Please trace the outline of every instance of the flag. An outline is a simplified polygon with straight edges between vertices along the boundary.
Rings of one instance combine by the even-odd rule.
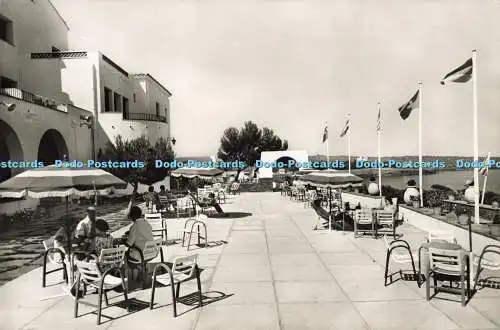
[[[419,91],[417,91],[413,97],[406,103],[399,108],[398,110],[402,119],[404,120],[408,118],[412,110],[419,108]]]
[[[326,124],[325,126],[323,136],[323,143],[325,143],[327,141],[328,137],[328,129]]]
[[[377,131],[378,133],[381,129],[381,115],[380,108],[378,109],[377,124]]]
[[[470,80],[472,76],[472,72],[473,68],[472,58],[469,58],[465,63],[453,70],[447,74],[445,76],[440,82],[443,86],[446,83],[451,82],[464,83]]]
[[[483,163],[483,167],[480,169],[479,174],[483,175],[487,175],[489,166],[490,159],[490,155],[488,154],[487,158],[485,159]]]
[[[347,120],[345,125],[340,135],[340,137],[344,137],[349,129],[349,120]]]

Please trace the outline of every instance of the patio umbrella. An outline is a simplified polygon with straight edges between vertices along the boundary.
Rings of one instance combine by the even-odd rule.
[[[224,172],[223,170],[216,168],[179,168],[171,172],[171,176],[176,177],[195,178],[199,178],[208,180],[212,180],[217,177],[222,175]]]
[[[89,196],[98,194],[109,194],[114,188],[123,189],[127,186],[126,182],[111,174],[101,169],[89,168],[62,168],[51,165],[42,168],[27,170],[1,183],[0,184],[0,197],[15,198],[21,198],[27,196],[34,198],[58,197],[81,196]]]
[[[298,183],[305,184],[318,187],[324,187],[328,189],[328,195],[329,209],[330,215],[332,210],[331,191],[333,189],[339,189],[349,187],[357,187],[362,186],[363,179],[355,175],[348,173],[340,171],[332,170],[323,170],[309,173],[299,177],[297,181]],[[330,221],[330,231],[331,229],[331,219]],[[343,222],[343,228],[344,226],[344,220]]]

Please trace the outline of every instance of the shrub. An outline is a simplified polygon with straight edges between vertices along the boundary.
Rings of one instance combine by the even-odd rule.
[[[437,184],[433,184],[431,187],[431,189],[442,191],[452,192],[454,191],[450,188],[442,185]]]

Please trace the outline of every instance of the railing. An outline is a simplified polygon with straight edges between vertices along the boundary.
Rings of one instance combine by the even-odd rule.
[[[123,119],[128,120],[137,120],[152,121],[167,122],[167,120],[165,116],[157,115],[158,114],[138,113],[123,113]]]
[[[75,51],[73,52],[57,52],[37,53],[31,53],[31,59],[44,59],[63,58],[82,58],[87,57],[87,52],[83,51]]]
[[[67,108],[66,110],[62,107],[55,101],[39,95],[34,94],[30,92],[15,88],[0,88],[0,95],[4,95],[38,105],[55,110],[63,112],[67,112]]]

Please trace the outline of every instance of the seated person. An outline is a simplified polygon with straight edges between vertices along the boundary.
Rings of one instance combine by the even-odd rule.
[[[133,223],[129,231],[125,235],[125,245],[134,249],[129,249],[128,257],[130,258],[132,262],[138,262],[141,258],[139,252],[135,249],[143,250],[147,241],[154,241],[152,228],[150,224],[142,217],[142,213],[141,209],[137,206],[133,206],[130,211],[129,218]]]
[[[87,210],[87,216],[79,222],[76,228],[75,233],[75,241],[79,246],[78,250],[83,251],[90,252],[94,251],[95,227],[96,215],[96,211],[94,207],[89,207]]]
[[[207,206],[212,206],[216,210],[218,214],[224,214],[224,212],[216,200],[215,194],[211,192],[210,194],[209,192],[208,198],[205,198],[201,203],[206,205]]]
[[[97,219],[95,224],[96,228],[95,247],[95,253],[99,258],[101,250],[114,247],[114,238],[108,233],[109,227],[108,223],[102,219]]]

